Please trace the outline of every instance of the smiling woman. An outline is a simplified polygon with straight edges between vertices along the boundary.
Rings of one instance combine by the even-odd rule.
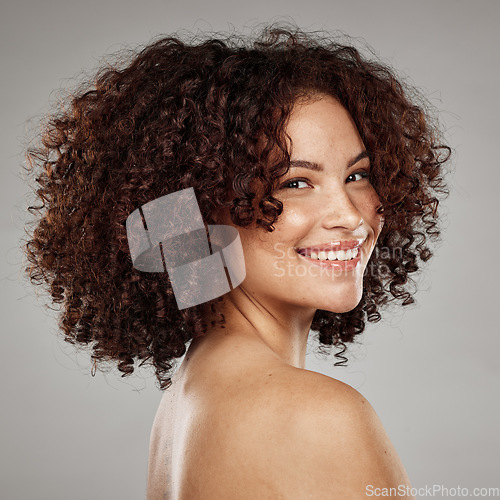
[[[446,192],[441,169],[450,154],[418,94],[397,80],[392,70],[330,37],[271,27],[252,42],[229,38],[187,42],[170,36],[151,43],[122,67],[103,68],[92,83],[74,92],[60,111],[51,115],[39,145],[28,152],[31,173],[36,177],[39,204],[29,208],[38,218],[26,248],[31,282],[47,286],[53,303],[61,305],[60,327],[69,342],[91,346],[93,362],[114,361],[125,376],[133,372],[136,360],[153,366],[164,394],[151,433],[148,499],[303,499],[344,499],[364,497],[368,488],[409,488],[409,480],[372,407],[357,391],[336,380],[304,369],[307,341],[312,330],[321,348],[336,347],[337,364],[346,362],[346,345],[364,330],[366,321],[379,321],[381,307],[391,300],[405,305],[413,302],[409,275],[433,255],[427,242],[439,236],[437,215],[438,197]],[[179,310],[168,274],[140,271],[132,265],[125,221],[138,208],[147,232],[143,206],[154,199],[193,187],[205,225],[225,224],[238,229],[247,275],[238,288],[205,303]],[[188,354],[174,373],[174,362],[184,354]]]
[[[276,195],[284,205],[282,219],[277,223],[274,238],[286,244],[289,237],[297,239],[290,242],[296,250],[295,261],[302,265],[306,262],[311,280],[301,278],[300,283],[308,298],[302,305],[310,301],[315,314],[316,309],[339,312],[346,312],[354,309],[361,299],[363,290],[363,276],[383,225],[383,216],[376,211],[380,206],[378,195],[369,180],[370,164],[369,157],[362,140],[348,112],[337,100],[330,96],[322,95],[307,103],[297,103],[287,127],[287,132],[291,140],[291,167],[286,177],[304,174],[305,166],[316,165],[315,169],[309,172],[309,177],[300,178],[307,186],[293,190],[286,181]],[[313,265],[331,271],[318,279],[310,274]],[[292,273],[294,266],[288,266]]]

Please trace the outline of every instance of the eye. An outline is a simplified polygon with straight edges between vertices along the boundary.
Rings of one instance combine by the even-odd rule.
[[[292,189],[301,189],[304,187],[308,187],[309,185],[307,180],[301,179],[292,179],[283,184],[280,188],[281,189],[287,189],[285,188]]]
[[[369,173],[365,171],[361,171],[352,174],[347,177],[346,182],[358,181],[364,178],[369,178]],[[356,177],[357,175],[357,179]]]

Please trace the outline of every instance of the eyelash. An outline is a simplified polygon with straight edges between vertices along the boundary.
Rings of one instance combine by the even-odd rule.
[[[291,184],[293,183],[302,182],[308,183],[309,181],[305,179],[297,178],[296,178],[288,181],[281,186],[281,189],[286,188]],[[289,189],[293,189],[295,188],[291,188]],[[297,187],[296,189],[298,189]]]
[[[360,174],[362,177],[363,178],[369,178],[369,172],[364,171],[360,171],[349,175],[348,178],[352,176]]]
[[[282,185],[280,189],[285,189],[286,187],[287,189],[290,184],[298,182],[303,182],[308,183],[310,182],[306,179],[302,178],[295,178],[288,181]],[[367,178],[369,177],[369,173],[365,171],[359,171],[361,172],[356,172],[349,175],[347,179],[358,174],[362,176],[362,178]],[[291,189],[300,189],[298,188],[288,188]]]

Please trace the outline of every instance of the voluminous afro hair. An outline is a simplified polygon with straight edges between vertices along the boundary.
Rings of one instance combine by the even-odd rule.
[[[91,347],[93,362],[114,361],[124,376],[133,373],[135,361],[153,365],[161,388],[168,388],[175,360],[185,353],[187,341],[206,333],[205,306],[214,311],[218,298],[206,304],[179,311],[167,273],[142,273],[132,266],[125,225],[128,215],[145,203],[181,189],[194,187],[205,224],[215,224],[217,211],[228,210],[235,225],[245,227],[254,224],[270,232],[282,211],[282,203],[272,196],[290,161],[286,146],[285,127],[296,99],[321,92],[337,98],[351,114],[371,159],[371,181],[380,199],[386,222],[367,268],[385,272],[365,272],[363,297],[355,310],[340,314],[317,310],[311,329],[317,333],[320,349],[336,347],[337,364],[345,363],[345,346],[364,330],[366,321],[380,321],[380,306],[394,300],[406,305],[413,302],[410,274],[432,255],[428,242],[439,238],[437,211],[439,195],[447,195],[442,166],[450,158],[450,147],[443,145],[439,129],[419,93],[399,80],[388,66],[331,36],[305,33],[298,29],[271,26],[249,42],[233,36],[188,42],[175,37],[159,38],[124,62],[105,65],[91,82],[78,87],[45,121],[41,137],[27,152],[27,172],[35,179],[37,202],[28,208],[35,217],[24,246],[28,262],[25,270],[32,283],[43,286],[60,312],[59,325],[67,342]]]

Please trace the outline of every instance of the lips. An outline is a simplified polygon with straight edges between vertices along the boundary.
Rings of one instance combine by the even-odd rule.
[[[358,248],[362,245],[365,240],[363,239],[356,239],[354,240],[334,241],[327,243],[315,245],[309,247],[301,248],[297,248],[296,251],[301,255],[308,257],[310,257],[313,252],[316,253],[343,250],[348,250]]]

